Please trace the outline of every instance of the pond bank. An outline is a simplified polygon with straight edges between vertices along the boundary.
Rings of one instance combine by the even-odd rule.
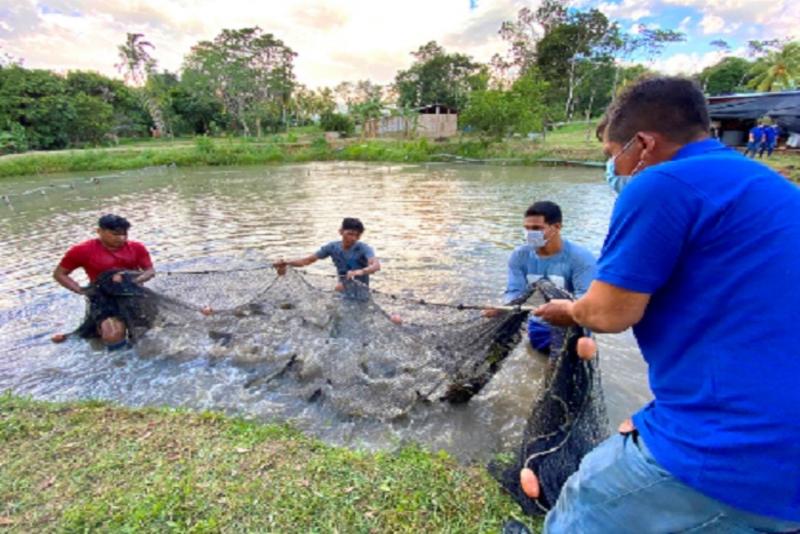
[[[511,141],[487,146],[475,141],[444,143],[436,143],[424,139],[412,140],[362,140],[356,139],[338,140],[330,144],[319,138],[311,142],[281,143],[230,138],[226,139],[197,138],[193,141],[177,140],[171,143],[147,144],[123,147],[43,152],[0,157],[0,177],[88,171],[123,170],[165,165],[174,165],[178,167],[263,164],[276,163],[301,163],[313,161],[359,161],[405,163],[460,161],[471,162],[478,160],[489,163],[522,165],[539,163],[560,164],[580,164],[601,158],[600,151],[596,149],[576,151],[570,147],[543,146]]]
[[[555,132],[545,140],[533,143],[523,139],[512,139],[487,145],[471,138],[447,142],[435,142],[424,139],[346,139],[327,142],[319,136],[291,143],[279,137],[268,140],[248,138],[199,138],[146,142],[116,147],[24,153],[0,157],[0,177],[49,174],[53,173],[124,170],[166,165],[182,167],[268,164],[273,163],[301,163],[315,161],[361,161],[399,163],[444,162],[485,163],[504,165],[575,165],[601,167],[604,159],[599,143],[585,139],[581,132]],[[800,154],[779,152],[764,162],[790,179],[800,182]]]
[[[518,506],[501,491],[482,466],[461,466],[445,453],[429,453],[412,446],[393,453],[368,453],[327,446],[286,426],[255,423],[211,413],[196,413],[165,409],[127,409],[100,402],[46,403],[0,394],[0,442],[4,451],[0,466],[0,525],[7,532],[40,531],[165,531],[259,531],[498,532],[507,518],[523,516]],[[523,518],[527,525],[540,529],[539,519]]]

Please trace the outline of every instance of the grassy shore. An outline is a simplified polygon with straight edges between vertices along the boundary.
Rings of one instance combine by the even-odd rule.
[[[521,511],[481,466],[461,466],[445,453],[430,453],[412,446],[393,453],[368,453],[327,446],[285,426],[255,423],[214,414],[160,409],[127,409],[97,402],[59,403],[36,402],[6,394],[0,396],[0,529],[5,532],[112,532],[498,532],[507,518],[521,518]],[[542,526],[538,519],[524,518],[524,522],[535,530]]]
[[[127,141],[119,146],[113,147],[26,153],[0,157],[0,177],[70,172],[132,169],[164,165],[190,166],[267,164],[272,163],[295,163],[313,161],[363,161],[410,162],[449,161],[457,159],[497,159],[508,163],[527,164],[549,159],[600,160],[602,156],[598,143],[581,141],[583,134],[572,129],[556,132],[543,142],[514,139],[499,143],[486,144],[474,137],[463,137],[447,142],[435,142],[424,139],[369,139],[350,138],[326,142],[321,132],[304,130],[299,132],[258,138],[185,138],[165,140],[148,139],[137,142]]]
[[[286,134],[255,138],[206,138],[152,139],[126,142],[117,147],[27,153],[0,157],[0,177],[68,172],[122,170],[164,165],[189,166],[241,165],[319,161],[360,161],[409,162],[495,160],[499,163],[525,165],[556,162],[601,162],[604,158],[600,145],[593,137],[593,125],[573,124],[549,133],[546,138],[533,141],[516,138],[494,143],[485,143],[475,137],[464,136],[445,142],[435,142],[424,139],[344,139],[327,142],[321,133],[307,128]],[[789,178],[800,182],[800,154],[780,152],[765,162]]]

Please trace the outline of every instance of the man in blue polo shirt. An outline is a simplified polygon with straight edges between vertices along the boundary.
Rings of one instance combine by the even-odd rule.
[[[759,158],[763,157],[764,152],[766,151],[769,158],[775,149],[777,136],[775,126],[766,123],[763,127],[763,141],[760,148],[758,156]]]
[[[752,155],[754,158],[761,148],[764,138],[764,128],[759,122],[754,127],[749,130],[748,137],[748,143],[744,155],[747,156]]]
[[[546,518],[545,532],[791,532],[800,526],[800,312],[800,189],[765,166],[746,158],[709,137],[709,118],[703,94],[692,81],[679,78],[650,78],[634,84],[617,97],[607,111],[603,145],[618,175],[634,175],[617,199],[595,279],[586,295],[577,301],[551,301],[534,313],[555,325],[577,323],[598,332],[619,332],[631,326],[649,367],[649,382],[655,399],[620,426],[620,434],[609,438],[586,456]]]

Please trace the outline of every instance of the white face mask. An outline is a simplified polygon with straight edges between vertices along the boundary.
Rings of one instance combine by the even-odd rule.
[[[545,246],[547,242],[547,240],[544,235],[544,231],[538,230],[531,230],[523,229],[523,234],[527,244],[535,249],[541,248]]]

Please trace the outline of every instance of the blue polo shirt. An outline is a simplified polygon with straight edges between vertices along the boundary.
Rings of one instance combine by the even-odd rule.
[[[368,260],[375,256],[373,249],[365,243],[358,241],[346,251],[344,248],[341,241],[332,241],[321,247],[314,255],[319,259],[324,259],[330,256],[337,270],[337,274],[342,278],[348,271],[362,269],[368,266]],[[355,278],[365,284],[369,285],[369,275],[363,275]]]
[[[763,128],[763,139],[767,144],[771,144],[775,142],[776,136],[776,131],[773,126],[768,126]]]
[[[764,133],[764,129],[760,126],[756,126],[751,128],[749,132],[753,139],[753,141],[748,140],[749,143],[753,143],[758,144],[763,140]]]
[[[655,399],[634,415],[634,422],[657,461],[677,478],[702,493],[743,510],[792,521],[800,521],[800,282],[800,189],[764,165],[748,159],[713,139],[687,144],[669,161],[642,171],[618,196],[599,263],[597,279],[625,289],[652,295],[642,320],[632,328],[649,367],[649,382]]]

